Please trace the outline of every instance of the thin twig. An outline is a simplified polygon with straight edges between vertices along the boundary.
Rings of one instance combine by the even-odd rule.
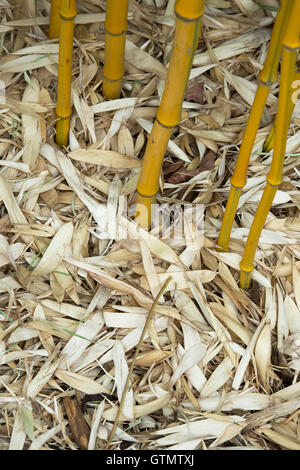
[[[132,375],[136,360],[145,336],[147,330],[149,326],[154,311],[159,299],[167,287],[172,277],[168,277],[168,278],[160,290],[155,299],[149,312],[138,344],[134,355],[124,388],[120,403],[114,424],[107,442],[105,449],[106,450],[108,449],[112,440],[118,425],[119,421],[124,405],[125,400],[129,387],[130,380]]]

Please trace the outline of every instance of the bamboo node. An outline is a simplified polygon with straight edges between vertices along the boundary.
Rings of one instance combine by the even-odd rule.
[[[75,19],[77,15],[77,13],[76,13],[72,16],[68,17],[70,16],[66,16],[61,13],[59,13],[59,16],[62,20],[67,21],[71,21]]]
[[[188,2],[185,0],[178,0],[175,5],[175,13],[177,17],[181,20],[186,22],[191,21],[199,21],[204,12],[204,0],[200,0],[192,2]]]
[[[280,179],[281,180],[275,183],[272,183],[269,179],[267,174],[267,179],[266,177],[267,184],[271,186],[272,187],[277,189],[278,187],[281,183],[282,182],[282,178]]]
[[[163,127],[163,128],[170,129],[174,128],[178,123],[177,123],[174,125],[166,125],[162,123],[158,117],[157,115],[156,119],[159,125]]]
[[[61,120],[66,120],[70,119],[70,118],[72,114],[72,111],[70,114],[66,115],[60,115],[57,113],[56,113],[58,118]]]
[[[196,22],[201,19],[203,12],[201,12],[201,14],[194,18],[188,18],[183,16],[175,11],[175,14],[178,19],[183,22],[190,22],[188,23]]]
[[[120,33],[113,33],[107,30],[107,28],[104,28],[106,34],[110,35],[111,36],[117,37],[121,36],[126,35],[127,31],[128,30],[124,30]]]
[[[136,191],[138,194],[139,195],[144,198],[148,199],[152,199],[152,198],[156,197],[159,191],[156,192],[152,195],[145,195],[141,193],[137,188]]]
[[[117,82],[122,81],[123,76],[119,77],[121,78],[114,79],[108,78],[103,72],[103,78],[108,81],[111,82]]]

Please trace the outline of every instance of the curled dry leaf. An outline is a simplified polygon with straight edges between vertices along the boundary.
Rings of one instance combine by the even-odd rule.
[[[168,404],[171,397],[171,393],[166,393],[161,397],[141,405],[137,405],[133,406],[134,420],[143,416],[146,416],[159,410]],[[114,421],[116,417],[117,413],[117,407],[114,407],[107,410],[103,413],[103,417],[109,421]],[[119,421],[122,422],[129,420],[125,416],[121,414]]]
[[[259,375],[263,386],[268,390],[268,379],[269,371],[271,360],[271,328],[269,323],[266,323],[263,328],[257,340],[254,353]]]
[[[34,269],[31,276],[35,277],[47,274],[54,271],[58,267],[62,260],[65,255],[67,249],[71,242],[73,231],[73,224],[70,222],[63,225],[57,232],[51,241],[38,265]]]
[[[177,184],[183,183],[189,181],[193,177],[204,171],[208,171],[213,169],[216,156],[215,152],[209,150],[204,156],[201,160],[197,168],[190,170],[185,169],[183,166],[176,171],[170,176],[166,179],[168,183]]]
[[[109,393],[109,390],[105,387],[101,385],[97,382],[89,378],[79,374],[72,372],[58,369],[55,373],[56,377],[63,382],[68,385],[87,394],[94,394]]]
[[[24,137],[24,152],[22,158],[24,163],[28,165],[31,170],[34,166],[38,157],[42,140],[42,137],[40,123],[40,118],[27,114],[22,114],[22,121]],[[25,89],[23,96],[23,101],[32,102],[38,103],[39,98],[40,89],[38,81],[33,77],[30,82]]]
[[[185,100],[188,101],[193,101],[202,105],[205,101],[204,86],[204,82],[198,82],[193,85],[187,88],[185,96]]]
[[[100,165],[111,168],[127,169],[132,168],[141,168],[141,161],[136,158],[130,157],[121,153],[107,150],[87,149],[88,150],[79,149],[68,154],[71,159],[95,165]]]

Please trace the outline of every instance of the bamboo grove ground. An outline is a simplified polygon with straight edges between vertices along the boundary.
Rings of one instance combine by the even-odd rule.
[[[58,41],[46,39],[50,5],[46,0],[0,0],[0,209],[0,449],[103,449],[110,434],[129,369],[149,310],[157,293],[168,276],[173,279],[157,305],[135,364],[130,385],[111,449],[300,449],[299,427],[300,383],[300,248],[299,183],[300,117],[297,103],[289,131],[284,177],[260,238],[251,290],[246,292],[238,289],[239,265],[245,241],[262,192],[272,155],[262,153],[262,146],[272,126],[278,99],[278,83],[272,88],[256,140],[231,239],[229,254],[216,251],[216,243],[236,158],[255,92],[257,75],[265,58],[278,3],[274,0],[207,0],[203,24],[203,35],[198,44],[184,102],[181,122],[174,132],[164,161],[159,204],[204,205],[205,227],[201,248],[192,249],[188,235],[180,241],[160,239],[153,234],[137,241],[132,227],[125,240],[101,239],[96,225],[107,210],[111,220],[118,220],[120,195],[133,207],[137,181],[148,135],[160,101],[174,34],[173,0],[131,0],[129,8],[124,87],[121,100],[106,102],[101,93],[104,41],[105,1],[78,1],[74,48],[72,93],[73,109],[69,147],[61,152],[54,143],[58,50]]]

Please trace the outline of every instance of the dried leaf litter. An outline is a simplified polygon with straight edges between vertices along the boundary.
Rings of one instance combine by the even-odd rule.
[[[262,145],[271,128],[276,111],[278,84],[272,87],[253,152],[230,243],[230,253],[216,252],[216,242],[230,185],[229,181],[256,89],[256,77],[264,62],[278,0],[264,0],[263,6],[251,0],[207,0],[203,24],[203,36],[198,45],[182,111],[182,119],[169,144],[161,180],[160,204],[204,204],[204,238],[200,249],[193,249],[188,233],[176,242],[149,234],[138,240],[131,213],[124,222],[119,202],[126,199],[129,208],[134,206],[136,185],[145,146],[159,104],[174,34],[173,0],[131,1],[122,99],[106,102],[101,95],[101,75],[104,53],[104,2],[79,3],[76,21],[72,89],[73,111],[69,149],[59,151],[54,142],[58,49],[57,41],[48,41],[49,2],[25,2],[14,0],[0,3],[1,33],[0,81],[5,84],[5,100],[0,99],[0,388],[1,425],[0,449],[103,449],[110,435],[127,376],[145,321],[157,294],[169,275],[172,279],[156,307],[134,368],[129,390],[111,446],[115,449],[299,449],[300,361],[300,204],[299,189],[300,113],[296,104],[288,138],[284,177],[262,233],[256,255],[252,289],[245,293],[238,288],[239,262],[272,157],[262,153]],[[102,239],[98,229],[108,211],[111,221],[128,224],[127,239]]]

